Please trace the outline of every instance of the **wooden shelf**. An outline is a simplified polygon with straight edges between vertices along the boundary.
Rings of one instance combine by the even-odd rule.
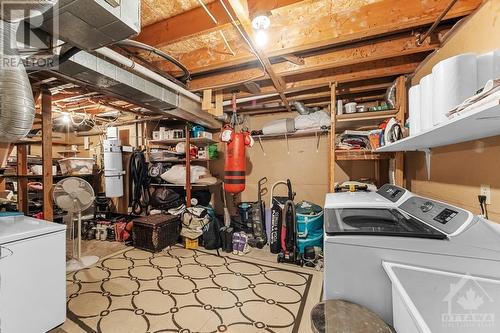
[[[394,117],[398,114],[398,110],[389,110],[385,111],[369,111],[361,113],[345,114],[335,116],[336,120],[336,132],[341,132],[347,129],[365,129],[376,128],[380,123],[389,118]]]
[[[155,140],[149,140],[150,145],[151,144],[162,145],[172,145],[177,144],[181,142],[185,142],[187,138],[178,138],[180,139],[175,139]],[[194,145],[204,145],[213,144],[217,143],[217,141],[213,139],[205,138],[190,138],[190,143]]]
[[[149,162],[154,163],[182,163],[186,162],[186,159],[162,159],[160,160],[152,160]],[[192,159],[189,161],[194,162],[208,162],[218,160],[216,159],[201,159],[195,158],[197,159]]]
[[[37,179],[43,179],[43,175],[21,175],[3,174],[5,175],[0,175],[1,178],[18,178]],[[59,179],[71,177],[78,177],[83,178],[94,177],[98,175],[98,173],[94,173],[92,174],[88,174],[68,175],[53,175],[54,180],[55,179]]]
[[[348,161],[371,160],[386,160],[394,158],[394,154],[390,153],[380,153],[372,151],[366,150],[335,150],[336,160],[341,161]]]
[[[38,145],[42,144],[42,139],[23,139],[18,141],[17,141],[13,144],[18,145]],[[74,144],[66,142],[64,142],[66,141],[53,140],[52,143],[52,145],[57,146],[70,146]]]
[[[151,183],[148,185],[156,187],[176,187],[185,188],[186,186],[185,184],[181,184],[161,183]],[[192,182],[191,187],[210,187],[214,186],[219,185],[223,182],[219,180],[216,183],[212,184],[199,184],[193,183]]]
[[[480,106],[474,105],[458,113],[451,119],[430,129],[416,135],[398,141],[377,149],[377,152],[389,152],[426,150],[432,148],[454,144],[488,137],[500,135],[500,99],[498,98],[487,103],[483,103]]]
[[[257,135],[253,135],[254,140],[259,140],[257,139],[266,140],[271,140],[280,139],[291,138],[306,137],[320,135],[328,134],[330,131],[329,129],[317,129],[315,130],[306,130],[298,131],[290,133],[277,134]]]

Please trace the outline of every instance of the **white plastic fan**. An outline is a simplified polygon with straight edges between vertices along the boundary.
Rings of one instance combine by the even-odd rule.
[[[81,212],[90,207],[95,199],[94,190],[88,182],[80,178],[74,177],[69,177],[58,182],[55,186],[53,192],[53,199],[56,205],[63,210],[68,212],[73,243],[73,259],[67,262],[66,271],[75,271],[95,264],[100,259],[96,256],[81,256]],[[74,214],[78,215],[76,242],[75,239]]]

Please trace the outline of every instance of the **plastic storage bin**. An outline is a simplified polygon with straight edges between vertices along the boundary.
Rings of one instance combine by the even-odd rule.
[[[92,174],[95,163],[95,160],[92,158],[81,158],[75,157],[73,158],[65,158],[58,161],[61,171],[62,175],[83,175]]]

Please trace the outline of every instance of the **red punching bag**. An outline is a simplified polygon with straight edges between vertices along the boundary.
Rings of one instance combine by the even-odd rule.
[[[233,193],[239,193],[245,190],[246,161],[245,144],[245,139],[246,133],[233,133],[233,137],[231,141],[227,143],[225,160],[224,187],[226,192]]]
[[[226,147],[224,175],[224,190],[229,193],[239,193],[245,190],[246,162],[246,146],[253,146],[253,140],[250,134],[247,130],[237,133],[232,126],[226,124],[221,133],[221,141],[227,143]],[[232,103],[233,109],[233,116],[232,123],[234,127],[236,124],[236,94],[233,93]]]

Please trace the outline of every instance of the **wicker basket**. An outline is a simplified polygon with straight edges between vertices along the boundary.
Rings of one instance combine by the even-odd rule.
[[[134,220],[132,233],[133,237],[134,246],[138,248],[152,252],[158,252],[169,246],[175,245],[177,242],[180,234],[181,224],[179,217],[173,215],[159,214],[145,217],[141,217]]]

